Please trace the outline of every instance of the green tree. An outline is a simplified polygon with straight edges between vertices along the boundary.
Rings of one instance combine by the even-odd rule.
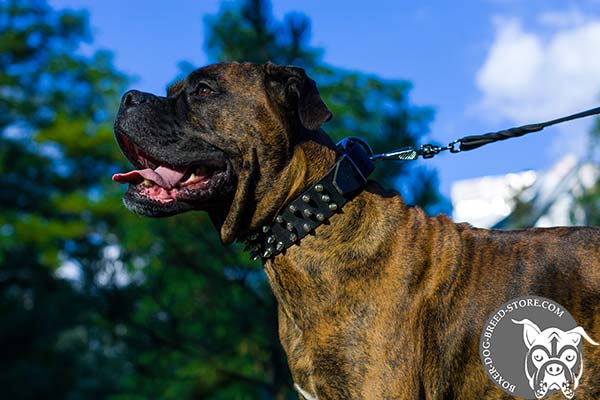
[[[82,13],[52,10],[42,1],[0,1],[0,344],[2,355],[0,359],[0,397],[13,399],[44,398],[100,398],[114,389],[119,373],[125,366],[123,361],[107,355],[107,350],[116,349],[116,342],[106,335],[106,330],[97,328],[95,322],[100,314],[99,306],[88,289],[93,281],[90,267],[103,262],[100,254],[106,242],[103,232],[102,208],[107,206],[98,195],[106,185],[104,175],[117,158],[112,141],[110,114],[126,79],[115,71],[109,53],[99,52],[89,57],[73,55],[80,41],[89,39],[86,16]],[[57,275],[57,269],[68,262],[79,265],[91,281],[82,280],[77,288]]]
[[[587,147],[587,153],[580,158],[574,167],[574,171],[570,172],[571,178],[576,178],[576,182],[571,181],[574,186],[561,187],[561,191],[566,189],[569,193],[557,193],[561,195],[566,194],[574,199],[568,210],[570,222],[571,225],[600,226],[600,180],[596,175],[596,181],[591,183],[586,179],[581,179],[582,174],[586,174],[594,169],[598,172],[598,153],[600,142],[600,119],[596,119],[593,127],[589,133]],[[542,185],[536,185],[522,189],[513,196],[513,209],[510,214],[495,224],[492,228],[503,229],[520,229],[535,226],[539,220],[550,212],[555,203],[557,196],[548,196],[547,189]]]
[[[109,53],[99,52],[90,57],[77,56],[76,49],[82,41],[89,40],[88,23],[84,13],[53,10],[43,1],[0,2],[0,187],[0,293],[1,397],[14,399],[47,398],[57,399],[132,398],[207,398],[219,388],[221,395],[237,398],[240,393],[267,391],[252,375],[265,376],[263,346],[255,343],[268,335],[251,334],[249,307],[259,299],[253,291],[261,282],[240,290],[252,270],[237,273],[237,269],[224,267],[243,265],[234,251],[222,251],[205,216],[196,220],[186,216],[170,221],[141,220],[120,206],[121,189],[109,181],[110,174],[124,167],[124,161],[113,139],[112,122],[126,79],[114,69]],[[66,265],[79,275],[75,280],[62,279]],[[274,330],[267,325],[256,328],[270,333]],[[259,313],[267,307],[253,307]]]
[[[571,210],[571,218],[575,223],[575,212],[584,217],[583,218],[585,225],[600,226],[600,178],[593,185],[578,196]],[[589,135],[588,153],[586,156],[586,161],[590,162],[597,166],[599,165],[598,158],[600,147],[600,118],[596,118],[594,125]]]
[[[108,52],[99,52],[87,58],[76,54],[79,43],[91,40],[85,13],[51,10],[43,0],[0,2],[0,250],[0,294],[1,396],[5,398],[102,399],[294,399],[290,376],[277,335],[276,306],[259,264],[249,262],[239,246],[224,248],[205,214],[190,213],[163,220],[141,219],[120,206],[121,188],[109,181],[111,173],[126,167],[112,136],[112,119],[127,79],[115,69]],[[209,18],[207,48],[213,59],[263,61],[303,65],[320,84],[322,93],[337,117],[325,128],[337,138],[349,134],[362,134],[378,149],[414,144],[426,130],[431,111],[411,106],[408,101],[409,85],[328,66],[320,62],[321,51],[310,46],[310,23],[303,15],[291,14],[276,22],[266,1],[252,0],[225,4],[217,15]],[[412,200],[427,206],[440,203],[431,172],[413,170],[400,163],[379,170],[379,178],[392,185],[401,176],[414,181]],[[69,268],[77,274],[76,279],[63,279]]]

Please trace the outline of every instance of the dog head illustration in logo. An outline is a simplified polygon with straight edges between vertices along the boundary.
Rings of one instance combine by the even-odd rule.
[[[587,335],[583,328],[579,326],[566,332],[557,328],[551,327],[542,331],[536,324],[526,318],[520,321],[512,320],[513,323],[523,325],[523,338],[528,350],[525,361],[525,370],[531,388],[534,392],[537,399],[542,399],[550,391],[561,390],[565,397],[569,399],[573,398],[574,392],[578,385],[583,372],[582,355],[579,348],[581,337],[585,338],[588,342],[594,345],[599,345]]]

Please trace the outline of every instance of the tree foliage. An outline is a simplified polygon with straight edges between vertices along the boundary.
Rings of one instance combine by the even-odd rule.
[[[113,391],[115,379],[125,366],[123,360],[106,356],[109,351],[120,351],[108,331],[97,324],[102,307],[91,292],[93,280],[82,279],[78,287],[57,276],[57,269],[64,263],[77,263],[92,279],[90,268],[103,262],[100,255],[105,241],[106,223],[102,218],[111,207],[98,196],[104,189],[106,172],[115,161],[109,112],[125,82],[125,77],[115,71],[108,53],[99,52],[90,57],[76,56],[74,51],[81,41],[89,38],[85,14],[68,11],[56,12],[40,1],[0,2],[0,188],[0,344],[2,355],[0,359],[0,390],[3,398],[101,398]]]
[[[112,120],[128,78],[115,69],[109,52],[101,51],[87,57],[76,52],[80,43],[91,40],[86,13],[53,10],[42,0],[0,1],[0,228],[0,380],[2,397],[13,399],[49,398],[54,399],[294,399],[291,380],[277,335],[276,305],[259,264],[249,262],[238,246],[223,248],[206,215],[192,212],[169,219],[155,220],[137,217],[120,205],[121,188],[109,181],[110,174],[127,167],[112,136]],[[365,136],[379,150],[414,144],[425,131],[432,111],[412,106],[408,100],[409,83],[387,80],[326,65],[321,61],[322,51],[310,45],[310,20],[299,14],[288,15],[281,22],[274,19],[266,0],[251,0],[225,4],[218,14],[207,19],[207,49],[213,60],[267,61],[304,66],[320,85],[322,95],[337,117],[325,127],[337,138],[351,134]],[[407,170],[402,163],[380,169],[378,178],[391,185],[399,178],[412,180],[413,199],[427,207],[440,204],[432,172]]]
[[[575,213],[579,214],[577,218],[584,221],[585,225],[596,226],[600,226],[600,176],[596,176],[596,181],[593,185],[585,190],[577,197],[571,210],[571,219],[576,221]],[[598,156],[600,155],[600,120],[598,117],[589,135],[588,153],[586,159],[598,168],[599,162]]]

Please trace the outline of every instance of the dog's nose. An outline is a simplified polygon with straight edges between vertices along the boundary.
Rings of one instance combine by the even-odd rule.
[[[563,370],[563,366],[557,363],[551,363],[546,366],[546,370],[548,374],[555,376],[560,374]]]
[[[126,107],[130,107],[139,105],[151,101],[155,96],[149,93],[142,92],[137,90],[130,90],[124,94],[122,100],[122,104]]]

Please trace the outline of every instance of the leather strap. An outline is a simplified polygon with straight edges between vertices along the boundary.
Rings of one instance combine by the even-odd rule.
[[[342,146],[338,145],[340,155],[331,169],[325,176],[284,207],[276,217],[271,225],[265,225],[258,231],[252,233],[245,238],[246,250],[250,250],[252,259],[260,258],[264,260],[271,258],[283,252],[288,248],[298,243],[307,235],[313,233],[316,228],[326,222],[363,188],[367,182],[367,177],[374,171],[374,165],[370,158],[368,150],[358,141],[345,141]]]

